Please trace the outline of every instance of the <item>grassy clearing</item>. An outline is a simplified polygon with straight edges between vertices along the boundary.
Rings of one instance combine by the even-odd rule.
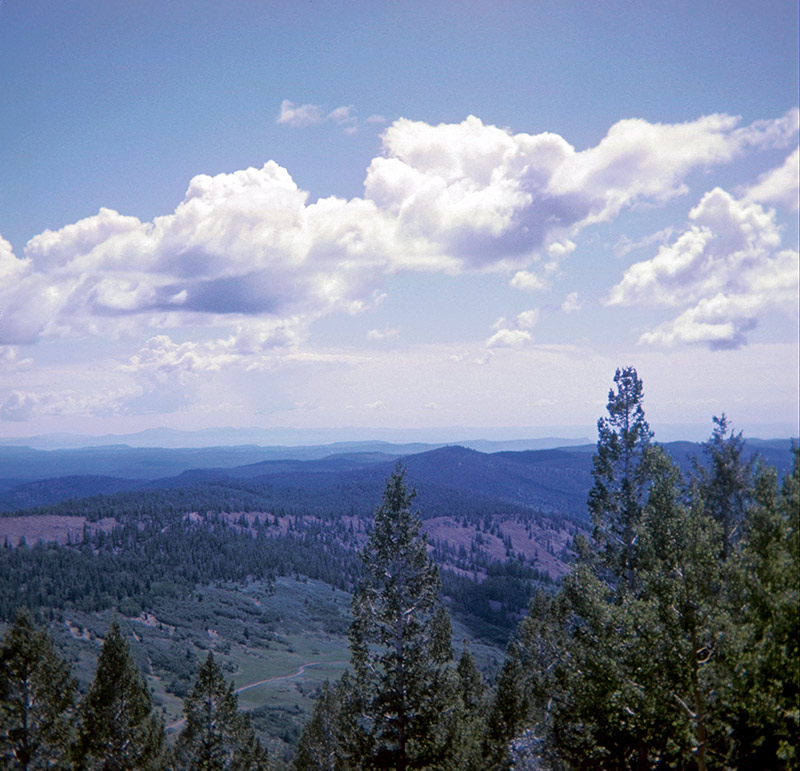
[[[194,680],[198,666],[210,650],[217,658],[227,679],[239,690],[239,705],[251,713],[257,732],[279,763],[290,761],[301,731],[313,707],[314,697],[324,680],[336,681],[346,669],[349,658],[347,632],[350,621],[350,595],[319,581],[283,577],[270,585],[260,582],[243,585],[217,585],[198,588],[189,596],[160,597],[157,605],[132,618],[117,613],[137,664],[145,675],[168,726],[175,726],[182,717],[182,699]],[[92,680],[102,641],[114,615],[112,611],[95,614],[66,611],[55,615],[49,626],[56,645],[70,664],[82,690],[86,690]],[[491,677],[500,667],[504,653],[498,648],[472,641],[472,632],[460,622],[453,621],[453,638],[456,657],[467,643],[479,667]]]

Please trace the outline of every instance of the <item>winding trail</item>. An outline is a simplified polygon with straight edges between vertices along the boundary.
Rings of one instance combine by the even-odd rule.
[[[275,676],[257,681],[252,682],[235,689],[233,693],[238,694],[265,684],[292,679],[303,675],[307,668],[318,666],[332,666],[345,664],[349,661],[316,661],[314,662],[307,662],[299,666],[295,673],[287,675]],[[173,732],[182,727],[185,722],[185,717],[179,720],[166,726],[166,732]],[[248,708],[242,708],[245,712]]]
[[[247,684],[239,688],[235,689],[234,693],[238,694],[250,689],[257,687],[264,684],[284,680],[288,680],[302,675],[306,668],[315,666],[334,665],[346,664],[348,661],[333,661],[329,662],[309,662],[302,664],[294,674],[280,676],[276,676]]]

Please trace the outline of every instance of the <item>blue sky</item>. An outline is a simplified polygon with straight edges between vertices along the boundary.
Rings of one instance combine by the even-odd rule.
[[[798,432],[798,2],[261,2],[257,0],[145,2],[2,0],[0,17],[0,434],[8,437],[54,432],[125,433],[155,426],[195,429],[222,425],[306,428],[427,429],[431,440],[448,427],[487,427],[527,435],[567,426],[584,436],[602,413],[615,367],[633,364],[645,381],[647,415],[661,437],[703,437],[720,411],[751,436]]]

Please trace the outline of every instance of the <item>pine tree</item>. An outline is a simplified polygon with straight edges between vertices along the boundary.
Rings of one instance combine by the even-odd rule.
[[[200,666],[196,681],[184,701],[185,725],[178,738],[175,749],[175,768],[181,771],[254,771],[267,768],[267,754],[256,738],[248,715],[238,710],[238,700],[231,683],[226,686],[222,672],[210,652],[204,663]]]
[[[484,771],[486,765],[483,755],[482,743],[486,730],[487,690],[481,674],[477,667],[469,649],[465,649],[460,658],[455,673],[456,707],[450,715],[450,749],[447,754],[452,768],[457,768],[463,771]]]
[[[362,555],[365,575],[353,599],[353,620],[350,631],[351,661],[363,708],[360,718],[361,729],[374,747],[368,757],[360,759],[361,767],[405,769],[429,767],[439,762],[446,741],[445,704],[451,693],[446,665],[451,656],[449,616],[439,600],[440,583],[437,568],[427,556],[426,543],[420,532],[421,520],[411,507],[414,494],[406,489],[404,469],[399,465],[387,482],[382,505],[376,510],[374,526]]]
[[[607,408],[608,418],[599,418],[597,451],[593,458],[593,472],[594,484],[589,494],[588,504],[594,527],[594,535],[611,576],[624,581],[631,589],[634,576],[636,549],[635,533],[646,498],[651,460],[650,444],[653,434],[646,420],[642,404],[644,395],[643,384],[633,366],[616,370],[614,381],[617,389],[609,391]]]
[[[128,645],[121,632],[116,619],[111,625],[102,647],[93,683],[81,705],[79,738],[76,750],[76,765],[88,771],[125,771],[144,770],[161,771],[166,767],[167,751],[163,722],[154,711],[151,697],[146,684],[134,662]]]
[[[326,681],[322,686],[319,694],[316,699],[312,714],[301,735],[294,761],[295,771],[339,771],[343,766],[342,749],[340,731],[340,711],[343,704],[341,691],[337,694],[337,688]]]
[[[739,612],[730,637],[732,667],[721,699],[731,709],[728,718],[735,744],[731,765],[744,769],[797,769],[800,753],[800,592],[798,585],[800,570],[800,452],[795,448],[794,467],[779,489],[774,473],[761,470],[757,476],[751,506],[744,521],[741,546],[729,560],[735,579],[733,595]]]
[[[660,757],[669,767],[707,769],[712,756],[719,760],[727,756],[730,744],[726,725],[719,707],[719,695],[728,677],[726,642],[735,623],[727,589],[730,571],[720,558],[720,525],[704,508],[701,500],[694,496],[685,501],[679,472],[662,453],[654,470],[652,487],[640,532],[642,552],[648,554],[638,575],[641,586],[637,604],[636,641],[637,659],[628,662],[630,670],[634,666],[648,698],[646,707],[651,719],[648,743],[651,755]]]
[[[73,730],[72,722],[75,696],[75,682],[70,674],[68,665],[55,652],[51,639],[44,630],[35,628],[29,615],[19,611],[14,623],[8,630],[0,648],[0,762],[5,769],[65,769],[70,767],[68,762]]]
[[[737,435],[728,428],[728,420],[724,413],[719,417],[713,416],[714,428],[711,438],[701,446],[708,462],[708,467],[701,465],[695,458],[694,465],[694,477],[698,495],[702,498],[706,511],[722,525],[722,558],[727,558],[740,534],[741,526],[745,518],[748,506],[752,501],[755,459],[745,462],[742,458],[745,445],[740,431]]]

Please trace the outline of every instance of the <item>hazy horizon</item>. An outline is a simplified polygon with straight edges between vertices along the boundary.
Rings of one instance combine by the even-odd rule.
[[[354,427],[294,429],[285,427],[266,428],[218,426],[193,431],[160,427],[127,434],[88,434],[58,433],[29,436],[0,436],[0,446],[29,446],[41,449],[74,449],[122,444],[134,447],[192,448],[246,445],[299,447],[304,446],[378,442],[393,444],[440,444],[466,442],[507,443],[529,443],[539,448],[596,442],[596,425],[588,426],[511,427],[438,427],[422,429],[389,429]],[[702,442],[709,437],[712,427],[699,424],[652,425],[657,442],[683,441]],[[783,430],[779,425],[762,426],[743,432],[745,440],[796,439],[798,434]]]
[[[454,432],[472,426],[541,433],[561,424],[594,429],[617,367],[635,366],[644,383],[646,416],[659,435],[684,425],[698,439],[710,434],[712,416],[725,412],[745,434],[798,434],[800,339],[798,320],[800,9],[796,0],[615,4],[567,0],[462,2],[346,3],[333,2],[120,3],[30,0],[0,3],[0,96],[7,111],[0,159],[0,437],[64,434],[125,435],[166,425],[178,430],[255,425],[296,431]]]

